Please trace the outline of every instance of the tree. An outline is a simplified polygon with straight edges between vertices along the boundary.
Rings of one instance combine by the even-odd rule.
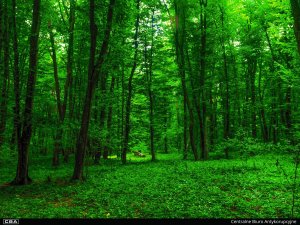
[[[297,43],[298,49],[299,54],[300,52],[300,4],[299,0],[290,0],[291,7],[292,11],[292,14],[294,18],[294,30]]]
[[[97,28],[95,22],[95,0],[90,0],[90,42],[91,40],[90,49],[90,54],[88,76],[88,84],[85,97],[80,130],[77,140],[75,158],[75,165],[72,180],[81,180],[83,177],[83,165],[85,153],[87,142],[87,138],[90,119],[91,107],[92,98],[95,90],[96,84],[101,74],[101,69],[103,65],[108,49],[110,35],[112,27],[113,19],[113,12],[116,0],[110,0],[107,13],[107,18],[105,31],[101,49],[98,56],[98,60],[95,60],[96,56],[96,46]]]
[[[36,80],[37,71],[38,55],[39,38],[40,24],[40,0],[33,0],[33,9],[31,30],[30,43],[29,67],[27,84],[27,88],[25,102],[21,135],[18,140],[18,160],[16,177],[12,182],[12,184],[19,185],[29,184],[32,181],[28,174],[28,167],[29,147],[32,134],[32,121],[33,107],[34,95]]]
[[[176,22],[175,38],[175,42],[177,61],[182,88],[184,99],[184,107],[187,107],[187,109],[189,113],[189,127],[190,141],[192,150],[194,157],[195,160],[198,160],[198,155],[195,143],[194,136],[194,119],[193,110],[191,105],[190,102],[186,85],[186,70],[184,49],[185,41],[185,16],[186,16],[183,3],[176,1],[175,2],[175,12],[177,21]],[[186,124],[187,123],[186,112],[186,108],[184,108],[185,116],[184,123]],[[187,143],[186,139],[184,142],[185,144],[185,149],[187,144]],[[186,154],[185,152],[185,156],[186,158]],[[183,151],[186,152],[186,150]]]
[[[10,43],[9,34],[9,24],[8,5],[8,1],[5,1],[4,4],[3,14],[4,20],[3,40],[4,46],[3,48],[4,52],[4,61],[3,78],[2,83],[1,98],[1,102],[0,107],[1,105],[0,116],[0,148],[4,141],[4,133],[6,128],[7,118],[7,113],[8,93],[8,89],[9,69],[9,47]],[[0,54],[1,54],[2,44],[1,42]],[[2,8],[2,1],[1,3],[0,2]]]
[[[133,64],[129,78],[128,85],[128,92],[126,101],[125,116],[125,124],[123,141],[122,152],[121,159],[122,157],[122,163],[125,164],[127,160],[128,145],[129,141],[130,127],[130,120],[131,108],[132,88],[132,82],[135,71],[137,66],[138,54],[138,48],[139,44],[138,40],[140,17],[139,11],[140,7],[140,0],[137,0],[136,6],[137,10],[137,15],[135,24],[134,45],[135,52],[134,53]]]

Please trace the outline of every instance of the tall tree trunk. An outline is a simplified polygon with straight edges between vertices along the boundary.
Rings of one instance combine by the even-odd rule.
[[[251,117],[252,133],[252,137],[255,138],[257,137],[256,120],[256,95],[255,82],[257,63],[256,56],[252,56],[247,59],[248,63],[248,71],[249,83],[251,95],[251,106],[252,104],[251,111]]]
[[[152,159],[152,161],[156,161],[156,157],[154,147],[154,124],[153,105],[153,97],[152,84],[153,72],[152,68],[153,62],[153,57],[154,39],[154,13],[155,11],[153,9],[152,16],[152,21],[151,28],[152,26],[151,37],[151,45],[150,56],[149,73],[148,86],[149,104],[149,112],[150,130],[150,147]]]
[[[259,65],[259,72],[258,87],[259,105],[261,106],[259,106],[261,121],[261,127],[263,139],[266,142],[270,141],[269,140],[269,132],[267,123],[265,113],[264,103],[263,98],[263,94],[261,88],[262,70],[262,61]]]
[[[3,56],[2,57],[3,43],[3,25],[2,27],[3,16],[4,12],[3,14],[3,1],[1,0],[0,3],[0,63],[1,61],[2,62]],[[2,74],[2,69],[3,71],[2,64],[2,63],[0,64],[1,68],[0,67],[1,71],[1,76]]]
[[[271,122],[270,127],[270,132],[269,130],[270,135],[270,137],[272,133],[273,140],[273,143],[277,143],[278,139],[278,123],[277,104],[277,95],[276,86],[277,79],[273,78],[271,78],[271,119],[270,117]],[[274,74],[275,70],[275,64],[276,60],[273,48],[268,32],[267,28],[265,26],[265,32],[268,45],[271,52],[272,59],[270,69],[270,73],[273,74]]]
[[[19,57],[18,36],[17,30],[16,11],[16,0],[12,0],[13,30],[13,39],[14,59],[14,92],[15,96],[14,117],[14,130],[11,142],[11,144],[15,144],[15,143],[19,144],[18,140],[20,140],[21,132],[21,128],[20,107],[20,80],[19,61]]]
[[[37,71],[38,55],[38,47],[40,24],[40,0],[33,0],[33,14],[31,30],[30,43],[29,69],[27,84],[27,89],[26,93],[25,106],[23,118],[24,119],[23,123],[21,136],[18,142],[18,160],[16,177],[11,183],[17,185],[23,185],[32,182],[28,175],[28,168],[29,146],[32,133],[32,117],[33,107],[34,95],[36,80]]]
[[[100,105],[100,121],[99,125],[101,132],[104,128],[106,116],[106,101],[105,103],[106,95],[106,81],[108,76],[107,72],[103,72],[103,75],[100,81],[101,102]],[[106,144],[102,143],[104,139],[100,138],[103,140],[100,142],[100,146],[97,147],[101,150],[96,150],[95,159],[95,164],[98,164],[100,161],[101,154],[103,151],[103,157],[104,159],[104,149],[107,147]],[[107,157],[109,155],[105,156],[107,159]]]
[[[62,134],[60,136],[58,133],[58,137],[57,141],[60,145],[59,147],[61,150],[64,156],[64,162],[68,162],[69,151],[63,149],[62,142],[63,133],[63,129],[62,127],[65,119],[66,113],[67,104],[69,104],[69,115],[72,116],[73,112],[72,108],[73,104],[72,105],[73,96],[72,92],[73,82],[73,67],[74,45],[74,36],[75,16],[76,0],[70,0],[69,19],[69,35],[68,40],[67,61],[67,78],[64,87],[64,96],[62,108],[62,116],[60,128],[60,131],[57,131]]]
[[[187,134],[188,126],[188,117],[187,106],[185,97],[184,96],[183,107],[183,114],[184,112],[183,119],[183,137],[183,159],[186,160],[188,159],[188,132]],[[177,133],[177,139],[179,139],[179,133]],[[177,115],[179,115],[179,109],[178,107],[178,111]],[[179,148],[181,147],[181,143],[178,147]],[[178,121],[178,126],[179,124],[179,120]],[[179,117],[177,118],[179,119]]]
[[[207,15],[206,10],[207,4],[207,0],[201,0],[200,3],[200,22],[201,28],[200,26],[201,34],[201,42],[199,68],[200,68],[199,75],[200,85],[201,93],[200,91],[201,96],[202,108],[201,112],[202,116],[201,117],[197,116],[199,117],[200,127],[200,132],[201,154],[201,158],[205,160],[208,158],[207,140],[206,137],[207,137],[206,130],[207,132],[206,125],[207,127],[206,120],[206,112],[207,108],[206,103],[205,81],[206,71],[206,42],[207,36],[206,38],[207,24]]]
[[[299,55],[300,53],[300,1],[298,0],[290,0],[292,12],[294,19],[294,30],[297,43]]]
[[[167,133],[168,125],[168,121],[167,112],[165,115],[164,128],[165,128],[164,137],[164,152],[167,153],[168,153],[168,142]]]
[[[230,136],[230,114],[229,95],[229,77],[228,72],[227,57],[225,43],[225,39],[223,34],[221,39],[222,45],[223,65],[224,74],[225,84],[225,95],[223,98],[223,102],[225,110],[224,111],[223,121],[224,123],[224,139],[227,140]],[[224,8],[220,6],[221,15],[222,29],[222,33],[224,34],[224,20],[225,15]],[[225,157],[228,158],[229,156],[229,150],[226,146],[225,151]]]
[[[189,52],[188,54],[188,50],[186,47],[186,55],[188,66],[190,77],[190,81],[192,89],[192,95],[194,107],[196,108],[199,124],[200,141],[201,149],[202,150],[201,153],[204,153],[203,150],[205,146],[204,138],[205,136],[205,132],[203,120],[203,114],[202,114],[198,98],[197,97],[195,91],[195,84],[193,78],[192,80],[193,73],[190,61]],[[206,156],[202,154],[200,154],[203,156]],[[204,157],[203,158],[204,160]]]
[[[176,58],[179,70],[184,99],[184,108],[186,104],[186,106],[189,113],[189,130],[191,147],[194,157],[195,160],[198,160],[198,156],[197,149],[195,144],[194,135],[194,118],[192,106],[191,106],[188,94],[186,85],[185,58],[184,50],[185,34],[185,13],[183,8],[175,0],[175,13],[177,21],[176,20],[175,40],[176,54]]]
[[[135,26],[135,33],[134,37],[135,51],[134,55],[133,64],[130,75],[128,83],[128,93],[126,102],[125,115],[125,125],[123,141],[123,146],[121,158],[122,158],[122,163],[125,164],[127,160],[127,155],[129,139],[130,127],[130,120],[131,106],[132,88],[132,84],[133,76],[135,72],[137,66],[138,48],[138,40],[140,13],[140,0],[137,0],[137,16]]]
[[[99,78],[104,61],[108,48],[113,19],[113,11],[116,0],[110,0],[107,15],[107,22],[104,37],[98,59],[95,65],[96,40],[96,35],[95,12],[95,0],[90,0],[90,31],[91,35],[90,58],[88,76],[88,84],[85,98],[80,130],[77,140],[75,156],[75,163],[73,175],[71,180],[81,180],[83,177],[83,165],[86,147],[87,143],[87,139],[89,124],[90,120],[91,106],[92,99],[97,82]]]
[[[122,138],[120,138],[120,148],[118,153],[118,157],[122,155],[123,150],[123,146],[124,140],[123,141],[124,135],[124,122],[125,100],[125,66],[123,61],[122,69],[121,86],[122,93],[121,100],[121,132],[120,134]]]
[[[287,135],[290,140],[291,138],[291,142],[293,142],[293,139],[291,134],[292,124],[292,110],[291,103],[292,89],[290,84],[289,83],[286,92],[286,109],[285,113],[286,119]]]
[[[53,35],[51,20],[48,23],[48,30],[50,38],[51,48],[51,56],[53,63],[53,70],[55,85],[56,100],[57,104],[58,117],[58,128],[56,132],[54,143],[54,148],[52,161],[52,165],[54,166],[58,166],[59,162],[59,153],[61,150],[61,144],[62,134],[61,123],[63,120],[63,113],[61,101],[60,92],[59,82],[58,73],[58,69],[56,53],[54,37],[54,33]]]
[[[67,151],[64,151],[62,144],[63,133],[63,129],[62,127],[65,119],[68,100],[71,101],[71,97],[68,96],[71,95],[71,86],[73,74],[72,70],[73,60],[74,36],[75,12],[75,0],[70,0],[69,24],[69,37],[68,41],[67,60],[67,76],[66,81],[64,87],[64,95],[63,102],[61,102],[60,92],[60,88],[58,76],[58,69],[56,55],[54,40],[54,35],[52,31],[52,26],[50,21],[48,25],[52,52],[51,56],[53,61],[54,74],[55,86],[57,105],[59,117],[58,123],[58,128],[56,132],[54,143],[53,159],[52,162],[53,166],[59,166],[59,153],[63,152],[64,156],[64,162],[68,161],[68,155]]]
[[[111,148],[111,128],[112,124],[113,110],[113,96],[114,92],[115,78],[113,75],[112,78],[110,88],[110,98],[107,116],[107,128],[106,143],[104,149],[103,157],[104,159],[108,159],[109,151]]]
[[[0,148],[4,141],[4,139],[6,126],[7,114],[8,93],[8,89],[9,69],[9,44],[10,46],[9,39],[9,27],[8,6],[8,1],[4,1],[4,14],[3,12],[4,22],[3,40],[4,46],[4,67],[2,85],[1,95],[0,114]]]

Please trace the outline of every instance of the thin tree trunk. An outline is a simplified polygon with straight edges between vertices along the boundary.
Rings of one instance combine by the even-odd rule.
[[[184,108],[186,104],[186,106],[189,113],[189,130],[191,147],[194,157],[195,160],[198,160],[198,155],[194,139],[194,119],[193,110],[190,103],[186,85],[185,61],[184,47],[185,35],[185,13],[182,8],[178,6],[177,2],[175,2],[175,12],[177,20],[176,22],[175,39],[176,51],[176,55],[177,63],[179,68],[179,72],[180,76],[184,99]],[[186,157],[185,154],[184,157]]]
[[[262,63],[260,63],[259,68],[259,77],[258,88],[258,92],[260,108],[260,113],[262,128],[262,133],[264,141],[267,142],[269,141],[269,132],[266,119],[265,112],[264,104],[263,100],[263,96],[261,88],[262,68]]]
[[[294,30],[297,43],[299,55],[300,53],[300,4],[299,0],[290,0],[290,1],[292,12],[294,19]]]
[[[290,139],[292,139],[291,137],[292,121],[292,110],[291,103],[292,89],[290,84],[289,83],[286,91],[286,109],[285,114],[286,120],[287,134]]]
[[[13,25],[13,39],[14,59],[14,92],[15,96],[14,117],[14,130],[11,142],[11,144],[15,144],[15,143],[19,144],[18,140],[20,140],[21,132],[21,128],[20,107],[20,80],[19,61],[19,57],[18,36],[17,30],[16,11],[16,0],[12,0],[12,5]]]
[[[248,69],[249,83],[251,94],[251,106],[252,104],[251,111],[251,117],[252,133],[252,137],[255,138],[257,137],[256,120],[256,98],[255,83],[255,79],[257,64],[256,56],[252,56],[247,60],[248,62]]]
[[[96,85],[100,75],[101,69],[103,65],[105,57],[107,53],[112,26],[113,16],[113,11],[116,0],[110,0],[107,15],[107,22],[104,37],[98,59],[95,64],[96,39],[96,35],[95,12],[95,0],[90,0],[90,31],[91,35],[90,58],[88,76],[88,84],[85,98],[80,131],[77,140],[75,156],[75,163],[73,175],[72,180],[83,180],[83,165],[86,147],[87,143],[87,139],[89,124],[90,120],[91,106],[92,99]]]
[[[19,185],[23,185],[32,182],[28,175],[28,168],[29,146],[32,133],[32,115],[33,107],[34,95],[36,80],[37,71],[38,55],[38,47],[40,24],[40,0],[33,0],[33,14],[31,30],[30,43],[29,71],[27,83],[27,89],[26,94],[24,114],[23,118],[24,120],[22,128],[22,133],[19,141],[18,150],[18,160],[16,177],[12,182],[12,184]]]
[[[4,74],[2,84],[1,96],[0,113],[0,148],[3,143],[5,134],[7,118],[7,113],[8,93],[8,89],[9,69],[9,44],[10,46],[9,39],[9,27],[8,6],[8,1],[4,1],[4,14],[3,12],[4,22],[3,40],[4,46]]]
[[[52,31],[52,25],[50,20],[48,23],[48,30],[50,38],[51,48],[51,56],[53,63],[53,70],[55,85],[55,89],[57,106],[58,116],[59,116],[58,121],[58,128],[56,132],[54,143],[54,148],[52,161],[52,165],[54,166],[58,166],[59,164],[59,153],[61,150],[61,146],[62,132],[61,123],[64,119],[62,106],[61,102],[60,91],[58,73],[58,69],[56,53],[54,38],[54,35]]]
[[[66,110],[68,102],[69,102],[69,106],[70,110],[69,109],[70,119],[73,114],[72,106],[73,106],[72,102],[73,96],[72,92],[73,82],[73,66],[74,44],[74,36],[75,16],[76,0],[70,0],[69,24],[69,36],[68,41],[67,62],[67,77],[66,82],[64,88],[64,96],[62,108],[62,117],[60,129],[61,129],[61,136],[58,136],[59,140],[57,140],[60,144],[60,148],[64,156],[64,162],[68,162],[69,153],[68,151],[63,149],[62,143],[63,131],[62,127],[65,119],[66,114]]]
[[[190,61],[190,58],[188,53],[188,49],[186,47],[186,54],[188,66],[189,71],[190,75],[190,81],[192,89],[192,96],[195,109],[196,108],[199,124],[200,141],[201,149],[202,150],[201,153],[204,153],[203,150],[205,146],[204,138],[205,136],[204,126],[202,113],[201,110],[199,103],[199,101],[195,93],[195,86],[193,78],[192,80],[193,73]],[[203,156],[206,154],[202,155]]]
[[[65,119],[68,100],[69,98],[69,104],[71,104],[71,90],[71,86],[73,74],[72,70],[73,60],[74,36],[75,12],[75,0],[70,0],[69,27],[69,37],[68,41],[67,62],[67,76],[66,81],[64,87],[64,95],[63,102],[61,102],[60,91],[59,81],[58,76],[58,69],[56,55],[54,40],[54,36],[52,30],[51,22],[49,22],[49,32],[52,51],[52,57],[54,70],[55,88],[56,93],[57,105],[59,117],[59,123],[58,128],[56,132],[54,143],[53,159],[52,162],[53,166],[59,166],[59,153],[63,152],[64,156],[64,161],[67,162],[68,160],[68,152],[64,150],[62,145],[63,131],[62,127]]]
[[[140,0],[137,0],[137,8],[138,14],[136,19],[135,28],[134,42],[135,46],[135,50],[133,62],[133,67],[132,67],[128,83],[128,93],[126,102],[125,115],[125,125],[123,141],[123,146],[121,158],[122,158],[122,163],[126,165],[127,157],[128,145],[129,141],[130,125],[131,102],[132,92],[132,80],[137,66],[138,48],[138,33],[139,29],[140,11]]]
[[[103,75],[100,81],[101,102],[100,105],[100,121],[99,125],[101,132],[104,128],[106,115],[106,101],[105,103],[106,95],[106,82],[108,75],[106,72],[103,72]],[[96,151],[94,163],[97,164],[100,162],[100,159],[102,151],[103,151],[103,158],[106,157],[106,159],[108,155],[104,156],[104,152],[107,146],[101,142],[100,141],[100,146],[98,146],[100,150],[98,150]]]
[[[165,129],[164,140],[164,151],[167,155],[168,151],[168,142],[167,133],[168,125],[168,121],[167,112],[165,115],[165,121],[164,125]]]
[[[229,79],[227,62],[227,58],[225,44],[224,36],[222,34],[222,44],[223,64],[224,73],[225,83],[225,94],[223,102],[224,102],[224,109],[225,107],[224,116],[224,139],[227,140],[230,136],[230,114],[229,95]],[[223,9],[220,5],[221,17],[222,27],[222,31],[224,34],[224,19],[225,15],[224,8]],[[226,146],[225,151],[225,157],[228,158],[229,156],[229,150]]]
[[[277,143],[278,139],[278,119],[277,108],[277,104],[276,99],[277,101],[276,86],[276,80],[272,78],[271,85],[271,109],[271,117],[270,136],[272,132],[273,139],[273,143]],[[271,52],[272,59],[270,71],[272,75],[275,71],[275,64],[274,66],[276,59],[274,53],[273,47],[270,40],[267,28],[265,28],[265,32],[268,45]]]
[[[183,152],[183,159],[186,160],[187,160],[188,156],[188,135],[187,131],[188,127],[188,117],[187,106],[185,98],[184,99],[183,104],[183,108],[184,112],[182,113],[184,113],[183,118],[184,133],[183,134],[184,138],[183,136],[183,143],[184,147]],[[177,134],[178,139],[179,138],[179,134]],[[178,112],[177,116],[179,114]]]
[[[152,68],[153,62],[153,57],[154,39],[154,23],[153,25],[154,19],[154,13],[155,11],[153,9],[152,16],[152,21],[151,28],[152,26],[151,38],[151,42],[150,59],[149,72],[149,76],[148,83],[149,81],[148,88],[149,101],[150,105],[149,111],[150,129],[150,147],[152,159],[150,160],[155,161],[156,159],[156,157],[154,147],[154,124],[153,105],[153,97],[152,84],[153,72]]]
[[[200,22],[201,28],[200,26],[201,34],[201,42],[199,68],[200,68],[199,75],[200,85],[201,93],[200,91],[201,96],[202,108],[201,112],[202,116],[201,117],[197,116],[199,117],[200,127],[200,133],[201,153],[201,158],[205,160],[208,159],[208,154],[207,143],[206,136],[207,138],[206,130],[207,132],[206,125],[207,127],[206,120],[206,109],[207,111],[206,102],[205,84],[206,66],[206,39],[207,23],[206,14],[207,0],[201,0],[200,3]]]
[[[108,159],[109,151],[111,148],[111,128],[112,124],[113,108],[113,99],[114,89],[115,81],[115,77],[113,76],[111,81],[110,90],[110,99],[107,118],[107,131],[106,140],[106,144],[104,148],[103,158],[106,159]]]
[[[2,26],[3,22],[2,24],[3,20],[3,1],[1,0],[0,3],[0,62],[2,62],[3,56],[2,57],[3,43],[3,28]],[[2,69],[3,71],[2,64],[0,64],[1,68],[0,67],[1,71],[1,76],[2,74]]]

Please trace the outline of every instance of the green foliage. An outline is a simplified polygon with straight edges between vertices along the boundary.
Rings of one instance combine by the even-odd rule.
[[[180,155],[174,154],[164,154],[159,156],[160,160],[155,163],[150,163],[149,159],[132,157],[131,162],[126,166],[122,166],[119,161],[111,159],[98,166],[88,166],[89,179],[83,183],[69,183],[69,175],[72,169],[71,164],[55,168],[51,167],[49,157],[41,157],[33,159],[30,173],[35,181],[32,185],[20,187],[5,186],[1,187],[2,193],[0,209],[4,217],[17,218],[237,218],[286,218],[290,217],[291,201],[291,185],[276,165],[276,158],[278,158],[281,166],[289,176],[293,174],[293,162],[290,156],[281,157],[275,154],[270,154],[262,156],[255,156],[247,161],[241,160],[215,160],[204,162],[182,161]],[[3,174],[0,178],[0,184],[11,178],[11,173],[15,168],[11,166],[1,167]],[[298,218],[300,212],[297,207],[294,216]]]
[[[275,154],[283,155],[287,154],[296,153],[297,151],[296,146],[291,145],[291,143],[287,141],[278,142],[277,144],[271,143],[265,143],[256,139],[249,137],[243,130],[239,130],[234,137],[224,141],[221,143],[214,146],[214,149],[211,155],[218,158],[224,156],[225,149],[228,149],[230,158],[240,158],[247,159],[256,155]]]
[[[1,186],[0,212],[7,218],[191,218],[286,218],[290,216],[291,200],[296,198],[294,216],[300,218],[297,168],[300,134],[299,94],[300,86],[300,65],[289,1],[267,0],[196,1],[172,0],[141,0],[139,12],[136,8],[137,0],[116,1],[108,50],[104,57],[102,69],[94,73],[101,77],[93,96],[85,95],[88,87],[91,38],[90,34],[89,1],[77,0],[57,0],[41,1],[41,23],[36,84],[34,91],[34,104],[24,109],[24,99],[28,84],[29,52],[32,4],[25,0],[17,2],[16,15],[8,15],[9,21],[8,26],[4,21],[4,13],[0,12],[2,32],[9,27],[9,41],[1,39],[0,59],[0,133],[0,184],[12,180],[18,158],[17,141],[10,144],[15,126],[15,97],[20,93],[20,123],[32,109],[32,134],[29,151],[29,172],[34,184],[24,187]],[[74,153],[80,128],[88,124],[82,122],[83,109],[88,97],[91,103],[87,144],[78,150],[87,149],[84,167],[85,182],[70,183],[69,179],[74,169]],[[95,32],[96,58],[93,63],[98,62],[105,31],[108,1],[95,1]],[[203,150],[201,143],[208,144],[208,160],[193,161],[182,161],[184,142],[190,157],[193,140],[198,154]],[[69,163],[51,167],[54,142],[71,154]],[[124,149],[125,125],[130,126],[129,139],[128,165],[121,166],[119,160],[120,150]],[[57,59],[59,93],[55,87],[54,70],[49,31],[51,23]],[[125,121],[129,80],[134,67],[129,125]],[[93,165],[92,158],[98,149],[103,153],[104,146],[109,148],[108,160],[100,159],[100,165]],[[150,163],[150,127],[153,128],[154,150],[158,156],[157,162]],[[17,56],[12,22],[16,16],[19,65],[14,65]],[[137,16],[139,14],[138,45],[136,58],[133,42]],[[69,22],[71,2],[75,3],[75,24],[72,32]],[[15,66],[20,66],[20,89],[18,94],[14,89],[16,81]],[[9,47],[9,65],[4,65],[4,45]],[[133,150],[146,154],[145,158],[133,156]],[[5,67],[9,68],[9,77],[5,78],[3,71]],[[12,1],[1,1],[1,7],[5,3],[11,8]],[[57,132],[62,130],[61,140],[56,140]],[[58,113],[65,112],[63,122]],[[71,33],[75,37],[71,49]],[[71,71],[72,76],[68,83],[67,76]],[[60,111],[58,99],[63,106]],[[225,159],[226,150],[230,158]],[[63,158],[60,150],[59,159]]]

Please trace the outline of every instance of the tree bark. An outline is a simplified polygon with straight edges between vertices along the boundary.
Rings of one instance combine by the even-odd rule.
[[[154,105],[153,100],[152,82],[153,72],[152,68],[153,62],[153,57],[154,39],[154,13],[155,11],[153,9],[151,21],[152,19],[151,28],[152,26],[151,35],[151,44],[149,64],[149,71],[148,76],[149,74],[148,82],[148,86],[149,104],[149,112],[150,130],[150,150],[152,159],[150,160],[154,161],[156,160],[156,156],[154,146],[154,126],[153,103]]]
[[[59,82],[58,73],[58,69],[56,53],[54,37],[54,35],[52,31],[52,25],[50,20],[48,23],[48,30],[50,38],[51,48],[51,56],[53,63],[53,72],[55,84],[56,101],[57,105],[57,109],[59,117],[58,120],[58,128],[56,132],[54,143],[54,148],[52,161],[52,165],[54,166],[58,166],[59,164],[59,153],[61,150],[61,146],[62,132],[61,123],[63,120],[63,113],[61,101],[60,92]]]
[[[177,63],[178,65],[182,88],[184,99],[184,107],[187,107],[187,109],[189,113],[189,130],[191,147],[194,157],[195,160],[198,160],[198,156],[197,149],[195,144],[194,135],[194,118],[192,106],[191,106],[187,90],[186,83],[186,74],[185,70],[186,70],[184,49],[185,35],[185,14],[184,9],[183,9],[177,4],[179,3],[175,1],[175,6],[176,24],[175,37],[176,57]],[[186,153],[185,152],[184,157],[185,158],[186,157]]]
[[[95,65],[96,41],[96,35],[95,12],[95,0],[90,0],[90,29],[91,37],[90,56],[88,76],[88,84],[86,92],[80,130],[77,140],[75,156],[75,163],[73,175],[72,180],[83,180],[83,165],[86,147],[87,143],[87,139],[89,124],[90,120],[91,106],[92,99],[97,82],[99,78],[102,66],[103,66],[104,60],[107,54],[109,42],[113,19],[113,11],[116,0],[110,0],[107,15],[107,22],[104,37],[98,59]]]
[[[113,76],[111,81],[110,90],[110,99],[107,116],[107,128],[106,143],[104,149],[103,157],[104,159],[108,159],[109,151],[111,148],[111,128],[112,124],[113,110],[113,99],[114,89],[115,81],[115,77]]]
[[[53,61],[54,77],[57,106],[59,118],[58,121],[59,125],[55,135],[53,156],[52,165],[57,167],[59,164],[59,154],[62,152],[64,155],[64,162],[68,161],[68,155],[67,151],[64,151],[62,144],[63,132],[63,128],[62,128],[66,114],[67,103],[71,101],[71,87],[73,72],[72,68],[73,62],[74,35],[75,13],[75,0],[70,0],[69,27],[69,34],[67,56],[67,76],[66,81],[64,87],[64,95],[63,102],[61,102],[60,88],[58,76],[58,70],[56,52],[55,48],[54,35],[52,31],[52,25],[50,20],[48,25],[51,47],[52,52],[51,56]]]
[[[294,30],[297,43],[299,55],[300,53],[300,1],[298,0],[290,0],[290,1],[292,12],[294,19]]]
[[[135,25],[135,33],[134,37],[135,51],[134,55],[133,64],[130,75],[128,83],[128,93],[126,102],[125,115],[125,125],[123,141],[123,146],[121,158],[123,164],[126,164],[127,158],[128,145],[129,141],[130,125],[131,102],[132,94],[132,80],[137,66],[138,48],[138,40],[140,13],[140,0],[137,0],[137,10],[138,12]]]
[[[249,83],[251,95],[251,106],[252,104],[251,111],[251,117],[252,133],[252,137],[255,138],[257,137],[256,120],[256,95],[255,82],[257,63],[256,56],[251,56],[247,58],[248,64],[248,69]]]
[[[276,80],[275,78],[271,78],[271,100],[272,98],[271,107],[270,129],[269,134],[270,132],[270,138],[272,133],[273,138],[273,143],[277,143],[278,139],[278,121],[277,104],[276,100],[277,100],[276,84]],[[275,71],[275,65],[276,59],[273,48],[268,32],[267,28],[265,28],[265,32],[268,45],[271,52],[272,60],[270,68],[270,72],[272,75]]]
[[[5,134],[7,118],[7,113],[8,93],[8,89],[9,69],[9,47],[10,43],[9,36],[9,26],[8,5],[8,1],[4,1],[4,14],[3,12],[4,21],[3,40],[4,46],[3,51],[4,49],[4,62],[3,77],[1,93],[0,116],[0,148],[3,143]]]
[[[38,47],[40,24],[40,0],[33,0],[33,14],[31,30],[30,43],[29,69],[27,84],[27,89],[26,93],[25,106],[23,118],[22,131],[18,146],[18,160],[16,177],[11,183],[17,185],[22,185],[30,183],[32,181],[28,175],[28,165],[29,149],[30,141],[32,134],[32,117],[33,107],[34,95],[36,80],[37,71],[38,55]]]
[[[200,87],[201,93],[200,91],[202,106],[201,114],[201,118],[198,112],[198,116],[200,125],[200,134],[201,154],[201,158],[205,160],[208,159],[207,139],[205,138],[207,137],[206,130],[207,132],[206,125],[207,127],[206,120],[206,109],[207,111],[206,102],[205,82],[206,70],[206,44],[207,36],[206,38],[207,30],[207,15],[206,10],[207,4],[207,0],[201,0],[200,3],[200,22],[201,28],[200,26],[201,34],[201,40],[200,55],[199,66],[200,70],[199,73]]]
[[[19,61],[19,57],[18,36],[17,30],[16,11],[16,0],[12,0],[13,28],[13,39],[14,59],[14,92],[15,96],[14,117],[14,129],[11,144],[15,144],[15,143],[19,144],[18,140],[20,140],[21,132],[21,128],[20,107],[20,80]]]
[[[230,114],[229,95],[229,77],[228,72],[227,57],[225,44],[224,35],[223,34],[221,40],[223,60],[223,65],[225,84],[225,95],[223,98],[224,109],[225,107],[223,119],[224,125],[224,140],[228,140],[226,139],[230,138]],[[222,29],[222,33],[224,33],[224,20],[225,15],[224,8],[223,9],[220,5],[221,17]],[[229,150],[226,146],[225,151],[225,157],[228,158],[229,158]]]
[[[260,106],[259,107],[260,111],[261,123],[261,127],[263,139],[266,142],[270,141],[269,140],[269,132],[267,123],[265,113],[264,101],[262,100],[264,99],[261,88],[262,69],[262,61],[259,65],[259,73],[258,86],[258,90],[259,102]]]
[[[101,103],[100,101],[100,122],[99,124],[100,130],[103,130],[104,128],[106,116],[106,101],[105,103],[106,95],[106,81],[108,76],[107,72],[103,72],[103,75],[100,81]],[[104,139],[100,142],[100,146],[98,146],[100,150],[96,150],[95,159],[95,164],[98,164],[100,161],[101,154],[103,151],[103,158],[106,157],[106,160],[108,155],[104,156],[104,153],[106,146],[107,145],[102,143]]]

